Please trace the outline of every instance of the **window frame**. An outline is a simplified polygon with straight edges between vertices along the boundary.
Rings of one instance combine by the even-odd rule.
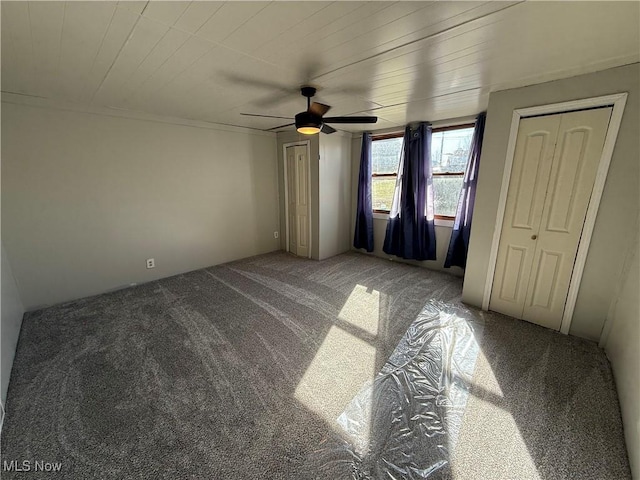
[[[384,134],[376,135],[372,135],[371,140],[373,144],[374,141],[383,140],[397,138],[404,138],[404,132],[395,132],[393,133]],[[399,163],[395,173],[383,174],[372,173],[371,178],[393,178],[397,182],[398,171]],[[372,208],[373,214],[389,214],[391,210],[384,210]]]
[[[471,128],[475,128],[475,122],[459,124],[454,125],[432,128],[432,133],[444,132],[445,131],[466,129]],[[371,140],[373,141],[404,137],[404,132],[394,132],[385,134],[372,135]],[[372,172],[371,178],[393,178],[397,180],[398,171],[388,174],[377,174]],[[451,172],[433,173],[432,176],[457,176],[464,175],[464,171],[460,172]],[[455,216],[441,215],[434,214],[434,219],[452,222],[455,220]],[[373,213],[376,214],[388,215],[391,211],[389,210],[372,209]]]

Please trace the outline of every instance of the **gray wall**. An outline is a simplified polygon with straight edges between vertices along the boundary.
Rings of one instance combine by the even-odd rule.
[[[444,268],[444,263],[452,231],[452,227],[439,225],[435,227],[436,235],[436,260],[432,261],[412,261],[389,255],[382,251],[386,230],[387,218],[374,218],[374,248],[373,255],[394,260],[425,267],[431,269],[444,271],[458,276],[462,276],[464,271],[458,267]],[[359,172],[362,137],[359,135],[353,137],[352,142],[351,167],[352,189],[352,200],[351,204],[352,216],[352,222],[350,232],[350,238],[352,241],[355,230],[355,214],[357,206],[358,180]],[[365,250],[358,250],[365,253]]]
[[[26,309],[62,302],[231,260],[276,250],[280,246],[273,233],[279,229],[276,135],[237,129],[214,129],[2,103],[2,227],[3,241]],[[155,257],[156,269],[145,269],[145,259]]]
[[[640,103],[640,86],[639,63],[547,83],[493,93],[490,96],[478,185],[467,266],[464,283],[463,300],[473,305],[481,305],[487,271],[489,267],[488,260],[496,219],[499,197],[513,110],[523,108],[624,92],[629,94],[600,206],[585,267],[570,331],[571,334],[595,340],[599,339],[610,305],[615,295],[615,286],[622,271],[624,259],[634,237],[635,221],[638,211],[640,165],[638,140]]]
[[[350,250],[351,196],[351,134],[337,132],[330,135],[322,135],[319,139],[320,154],[319,169],[319,259],[324,259]]]
[[[639,298],[640,286],[640,250],[637,236],[636,243],[631,253],[627,258],[625,264],[626,269],[617,300],[611,310],[611,314],[608,324],[609,330],[605,345],[607,354],[611,362],[619,398],[624,426],[625,437],[633,478],[640,478],[640,374],[638,368],[640,364],[640,302]]]
[[[1,323],[0,327],[1,335],[0,369],[0,377],[1,399],[3,405],[5,405],[7,391],[14,357],[20,331],[24,310],[15,281],[10,264],[5,251],[3,244],[1,247],[1,263],[0,267],[1,271]]]

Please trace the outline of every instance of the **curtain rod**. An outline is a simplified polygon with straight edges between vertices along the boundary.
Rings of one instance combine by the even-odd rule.
[[[433,129],[443,129],[449,127],[461,127],[467,124],[475,124],[476,118],[481,112],[471,116],[459,117],[459,118],[434,121],[431,125]],[[390,134],[403,133],[405,126],[398,126],[374,131],[366,131],[375,136],[380,136]],[[352,138],[362,138],[362,132],[353,134]],[[419,122],[408,122],[410,124],[421,123]]]

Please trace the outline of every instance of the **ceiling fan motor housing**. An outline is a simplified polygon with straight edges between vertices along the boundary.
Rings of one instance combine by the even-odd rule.
[[[296,128],[309,127],[314,127],[320,129],[322,126],[322,117],[319,116],[307,111],[298,113],[295,117],[295,122]]]

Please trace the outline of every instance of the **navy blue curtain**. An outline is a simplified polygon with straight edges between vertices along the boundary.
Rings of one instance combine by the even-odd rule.
[[[359,173],[358,190],[354,245],[355,248],[363,248],[369,252],[373,252],[373,222],[372,199],[372,172],[371,149],[371,133],[363,133],[362,142],[360,168]]]
[[[436,245],[433,206],[433,185],[431,159],[431,141],[432,127],[426,123],[421,123],[416,128],[406,127],[405,131],[403,148],[398,171],[398,175],[390,217],[387,226],[383,251],[401,258],[419,260],[436,260]]]
[[[486,113],[484,112],[478,115],[472,140],[469,157],[464,177],[463,186],[459,198],[454,225],[444,266],[446,268],[453,266],[466,267],[467,254],[468,250],[472,219],[477,183],[477,179],[486,117]]]

